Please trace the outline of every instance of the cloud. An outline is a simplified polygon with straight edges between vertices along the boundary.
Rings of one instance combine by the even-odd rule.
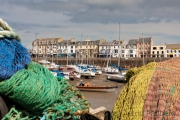
[[[118,23],[120,20],[122,24],[123,23],[127,24],[132,23],[142,23],[140,22],[147,23],[151,22],[154,23],[158,23],[162,21],[169,22],[174,20],[179,21],[180,19],[179,12],[178,14],[179,10],[180,1],[178,0],[157,0],[159,1],[153,0],[105,0],[52,0],[30,0],[32,1],[26,0],[5,0],[7,1],[2,3],[7,3],[11,5],[12,6],[14,5],[19,6],[23,6],[31,10],[41,11],[46,12],[54,12],[64,14],[62,15],[68,16],[71,22],[80,23],[88,23],[86,22],[93,23],[105,23],[103,24],[112,23]]]
[[[26,31],[23,33],[32,33],[30,31]]]
[[[62,37],[65,39],[76,38],[77,41],[81,40],[80,34],[83,34],[83,39],[85,39],[88,35],[91,40],[96,40],[101,38],[105,38],[107,40],[118,39],[118,23],[121,22],[121,39],[125,39],[127,41],[130,39],[139,37],[144,33],[147,37],[152,36],[155,41],[154,43],[157,43],[170,40],[179,41],[179,25],[180,19],[179,12],[180,0],[157,0],[159,1],[151,0],[0,0],[0,16],[12,27],[15,32],[19,34],[22,39],[22,43],[25,45],[31,44],[35,37],[34,33],[39,33],[38,38]]]

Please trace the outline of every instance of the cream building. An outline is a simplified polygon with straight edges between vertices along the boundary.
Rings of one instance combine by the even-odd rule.
[[[76,44],[76,49],[77,57],[80,58],[88,58],[86,57],[91,58],[97,57],[99,52],[98,53],[99,45],[99,44],[103,43],[105,40],[103,38],[99,40],[93,40],[93,41],[88,38],[87,38],[83,41],[77,41]]]
[[[41,39],[37,39],[32,42],[32,57],[56,57],[58,53],[58,44],[56,43],[64,41],[63,40],[63,38],[39,38]]]
[[[152,45],[151,48],[151,57],[165,57],[165,52],[166,46],[164,45]]]

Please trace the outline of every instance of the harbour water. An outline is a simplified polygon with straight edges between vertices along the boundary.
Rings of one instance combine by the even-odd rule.
[[[91,83],[91,85],[101,86],[102,85],[118,85],[118,87],[115,91],[111,92],[96,92],[84,91],[80,91],[90,103],[91,105],[90,107],[93,109],[95,109],[103,106],[104,107],[107,109],[105,110],[112,111],[113,107],[120,92],[123,88],[125,84],[124,83],[120,83],[108,81],[106,80],[106,76],[104,75],[98,75],[100,76],[96,76],[93,78],[81,78],[81,81],[82,79],[84,83],[89,82]],[[79,83],[79,80],[73,80],[75,81],[70,81],[69,83],[75,86],[76,85]]]

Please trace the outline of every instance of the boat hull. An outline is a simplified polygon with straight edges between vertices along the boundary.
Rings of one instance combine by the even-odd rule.
[[[114,77],[112,74],[111,76],[107,76],[106,79],[106,80],[114,82],[125,83],[126,81],[124,77],[120,76],[118,76],[114,75]]]
[[[80,73],[79,75],[69,75],[69,79],[73,80],[77,79],[78,81],[81,77]]]
[[[103,87],[98,87],[100,86],[95,87],[91,87],[81,86],[77,86],[75,87],[82,91],[87,91],[100,92],[111,92],[115,90],[117,90],[115,89],[119,87],[118,86],[114,86],[108,87],[109,86]]]

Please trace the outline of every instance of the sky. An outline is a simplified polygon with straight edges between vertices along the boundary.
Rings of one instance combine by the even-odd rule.
[[[128,43],[129,39],[133,39],[141,37],[152,37],[153,41],[153,45],[161,45],[174,43],[180,43],[180,0],[0,0],[0,18],[4,20],[13,30],[16,33],[20,36],[22,44],[29,49],[33,48],[32,47],[32,43],[35,39],[44,38],[56,38],[61,37],[65,40],[69,39],[74,38],[78,41],[85,40],[87,37],[91,40],[98,40],[103,38],[107,41],[117,40],[124,39],[126,44]]]

